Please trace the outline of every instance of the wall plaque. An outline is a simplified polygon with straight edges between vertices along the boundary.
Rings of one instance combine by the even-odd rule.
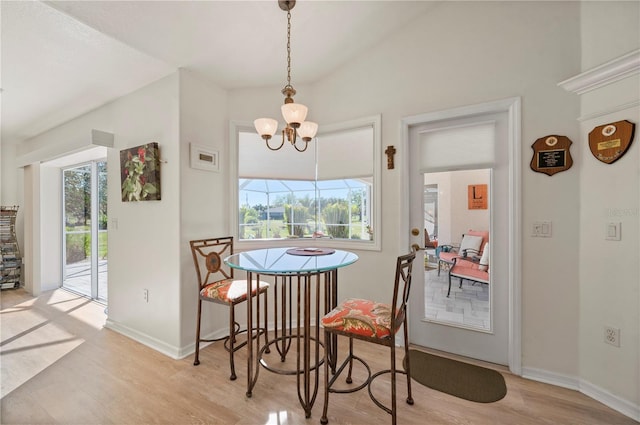
[[[569,149],[573,142],[565,136],[554,135],[550,135],[537,139],[532,145],[534,154],[530,164],[532,170],[538,172],[544,173],[551,176],[556,173],[567,170],[572,166],[573,162]]]
[[[627,151],[633,140],[635,125],[628,121],[624,120],[596,127],[589,133],[589,147],[595,158],[605,163],[610,164],[621,158]]]
[[[468,185],[468,209],[472,210],[479,209],[488,209],[488,184],[477,184],[475,185]]]

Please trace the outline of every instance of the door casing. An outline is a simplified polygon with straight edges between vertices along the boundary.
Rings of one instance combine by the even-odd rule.
[[[521,233],[521,190],[521,100],[519,96],[496,101],[405,117],[401,120],[402,174],[401,187],[409,188],[409,139],[410,127],[443,120],[460,119],[477,115],[498,112],[505,112],[508,117],[508,139],[509,175],[508,236],[510,249],[508,263],[508,282],[509,298],[508,365],[511,372],[521,376]],[[410,207],[409,190],[402,191],[402,212],[400,238],[401,246],[405,249],[411,245],[410,234]],[[419,309],[420,297],[412,297],[411,309]]]

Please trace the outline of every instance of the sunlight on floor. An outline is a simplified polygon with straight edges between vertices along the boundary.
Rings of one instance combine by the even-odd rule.
[[[281,411],[277,412],[269,413],[269,417],[268,420],[265,425],[283,425],[288,423],[287,416],[287,411]]]
[[[0,312],[1,321],[0,326],[1,335],[0,350],[1,366],[0,364],[1,397],[5,396],[50,366],[81,345],[90,336],[102,328],[105,322],[104,307],[87,299],[63,290],[56,290],[32,299],[22,288],[14,291],[3,291],[3,308]]]

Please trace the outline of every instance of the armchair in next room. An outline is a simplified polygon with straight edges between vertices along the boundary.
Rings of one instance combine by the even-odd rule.
[[[474,256],[481,257],[485,245],[489,240],[489,231],[479,231],[470,229],[469,231],[463,234],[461,242],[457,248],[452,245],[439,245],[436,250],[436,254],[438,261],[438,276],[442,268],[443,267],[451,267],[456,257]]]

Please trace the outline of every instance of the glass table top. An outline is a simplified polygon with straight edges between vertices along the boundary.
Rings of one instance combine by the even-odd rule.
[[[298,255],[288,254],[287,251],[296,248],[288,247],[281,248],[271,248],[248,251],[234,254],[224,259],[224,262],[233,268],[252,272],[269,274],[306,273],[322,272],[335,269],[349,265],[357,261],[359,257],[355,254],[351,252],[331,249],[334,253],[322,255]],[[311,251],[315,248],[306,248]]]

